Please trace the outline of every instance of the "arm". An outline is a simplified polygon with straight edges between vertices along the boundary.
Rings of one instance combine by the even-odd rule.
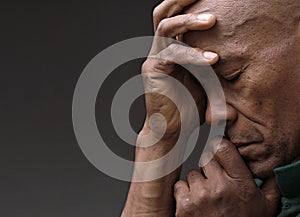
[[[200,124],[195,122],[196,118],[192,116],[191,108],[186,100],[181,97],[179,90],[172,88],[172,83],[163,78],[166,75],[171,76],[179,81],[191,92],[193,96],[198,108],[204,108],[206,101],[205,94],[197,81],[186,71],[176,65],[175,63],[203,65],[204,63],[215,64],[218,60],[218,54],[210,55],[210,59],[204,58],[204,51],[187,47],[182,45],[176,44],[169,45],[168,41],[163,41],[155,39],[149,56],[142,68],[142,75],[144,75],[144,83],[145,89],[165,94],[146,93],[146,102],[147,116],[143,130],[140,132],[136,149],[136,162],[148,162],[163,157],[173,148],[177,141],[181,126],[183,124],[187,126],[185,139],[194,128]],[[121,217],[138,216],[145,217],[149,216],[153,217],[158,216],[174,216],[175,210],[175,204],[173,196],[173,186],[178,179],[180,174],[180,168],[155,180],[149,180],[145,182],[132,182],[128,195],[126,204]],[[197,0],[166,0],[154,10],[154,24],[155,36],[172,38],[185,33],[191,30],[203,30],[211,28],[215,23],[216,20],[214,16],[205,15],[199,18],[198,14],[174,15],[179,13],[184,8]],[[150,168],[139,169],[137,166],[134,170],[133,180],[143,177],[149,176],[149,173],[161,173],[168,164],[172,164],[172,161],[180,161],[184,152],[185,144],[185,140],[181,140],[179,144],[181,148],[177,153],[176,159],[170,160],[161,165],[156,165],[155,171]],[[162,125],[159,123],[152,123],[152,132],[149,121],[152,114],[162,114],[166,121],[167,125],[165,134],[160,141],[149,147],[143,147],[151,137],[155,137],[155,130]],[[176,106],[167,96],[171,95],[180,99],[181,104]],[[152,57],[156,55],[161,57],[162,51],[168,54],[168,60]],[[183,118],[185,123],[180,123],[180,114],[186,115]],[[204,119],[204,110],[199,112],[202,120]],[[154,73],[162,74],[161,77]],[[143,139],[145,135],[148,139]],[[193,56],[198,58],[191,59]]]
[[[148,216],[154,217],[159,216],[174,216],[175,205],[173,197],[173,187],[175,183],[178,179],[180,173],[180,169],[177,170],[166,176],[162,178],[155,180],[147,182],[133,182],[130,187],[126,204],[123,212],[122,217],[137,216],[147,217]],[[154,147],[147,150],[140,148],[136,148],[136,161],[142,161],[145,159],[149,159],[156,157],[154,153],[158,155],[160,154],[163,155],[163,151],[159,154]],[[158,143],[157,146],[163,146],[166,144]]]

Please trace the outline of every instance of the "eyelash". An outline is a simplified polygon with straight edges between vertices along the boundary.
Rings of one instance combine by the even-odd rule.
[[[240,76],[243,72],[244,70],[242,69],[240,69],[238,70],[232,74],[225,76],[223,76],[226,80],[232,82],[237,81]]]

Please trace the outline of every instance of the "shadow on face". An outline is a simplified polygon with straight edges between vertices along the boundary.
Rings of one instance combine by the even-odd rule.
[[[227,111],[216,111],[226,113],[226,136],[235,144],[255,176],[263,178],[271,175],[274,168],[288,163],[300,155],[300,121],[298,116],[300,97],[300,37],[299,33],[300,1],[265,1],[236,1],[230,0],[224,1],[206,0],[198,2],[186,9],[184,13],[213,13],[217,18],[217,23],[215,27],[206,31],[191,31],[183,36],[183,41],[193,47],[216,52],[220,55],[220,61],[214,67],[215,71],[219,77],[225,94],[227,106]],[[206,110],[206,120],[209,124],[212,114],[208,103]]]

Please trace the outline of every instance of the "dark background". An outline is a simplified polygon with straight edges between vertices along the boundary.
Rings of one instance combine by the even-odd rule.
[[[105,48],[115,43],[132,37],[152,35],[152,10],[160,1],[123,0],[111,1],[86,1],[63,0],[59,1],[1,1],[0,21],[1,25],[0,34],[1,73],[0,84],[0,127],[1,132],[0,171],[0,217],[80,217],[119,216],[128,190],[129,183],[116,180],[105,175],[92,166],[82,153],[74,136],[72,124],[72,102],[73,92],[77,81],[83,69],[91,59]],[[142,60],[135,60],[116,69],[106,81],[98,98],[97,105],[97,120],[104,128],[99,130],[104,132],[104,137],[111,142],[111,149],[130,160],[133,156],[133,149],[128,146],[120,146],[122,141],[116,138],[108,116],[110,103],[115,89],[133,75],[138,74]],[[142,100],[138,100],[133,106],[131,114],[131,121],[134,128],[138,131],[143,121],[144,109]],[[188,161],[185,171],[190,167],[194,167],[199,154],[197,149]]]

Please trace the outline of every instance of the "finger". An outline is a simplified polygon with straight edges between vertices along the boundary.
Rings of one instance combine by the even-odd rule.
[[[190,64],[199,66],[207,64],[211,65],[216,63],[217,62],[219,58],[218,54],[217,54],[213,52],[200,50],[199,48],[193,48],[178,44],[172,44],[154,56],[150,56],[152,57],[160,59],[160,65],[169,65],[172,63],[181,64]]]
[[[280,207],[281,193],[278,186],[275,176],[266,180],[261,187],[261,189],[264,194],[266,198],[269,202],[269,204],[271,208],[271,210],[273,210],[277,211],[277,208]]]
[[[185,213],[184,209],[190,202],[189,192],[190,190],[188,185],[187,182],[181,180],[177,182],[174,187],[174,196],[176,200],[176,212],[175,216],[177,217],[181,217],[185,216],[186,213]]]
[[[177,182],[176,183],[174,186],[174,196],[177,200],[181,199],[180,200],[184,197],[186,197],[187,194],[190,190],[188,185],[186,181],[181,180]]]
[[[212,153],[207,152],[202,154],[200,160],[201,165],[203,165],[202,168],[203,171],[206,177],[211,180],[214,179],[221,179],[219,178],[223,176],[223,170],[221,166],[215,158],[214,158]]]
[[[192,170],[188,173],[187,178],[187,182],[192,192],[193,191],[198,190],[205,181],[205,179],[201,173],[199,171],[195,170]]]
[[[167,37],[172,38],[180,34],[183,34],[189,31],[196,30],[206,30],[214,26],[216,22],[216,18],[214,15],[210,14],[182,14],[184,15],[179,15],[174,17],[168,18],[163,19],[159,24],[156,33],[155,31],[155,36]]]
[[[170,17],[175,15],[182,11],[184,7],[185,7],[197,1],[198,0],[165,0],[154,9],[153,14],[154,31],[156,31],[158,25],[162,19]]]
[[[159,25],[154,38],[152,48],[150,53],[153,55],[159,52],[165,48],[173,42],[174,44],[175,36],[180,35],[192,30],[206,30],[214,26],[216,19],[214,15],[208,14],[187,14],[183,15],[180,15],[162,20]]]
[[[229,177],[236,179],[240,179],[247,180],[251,181],[251,183],[253,182],[253,178],[247,166],[243,160],[235,146],[230,142],[227,140],[221,138],[217,138],[211,142],[212,147],[215,154],[216,155],[214,155],[217,160],[222,166]]]

